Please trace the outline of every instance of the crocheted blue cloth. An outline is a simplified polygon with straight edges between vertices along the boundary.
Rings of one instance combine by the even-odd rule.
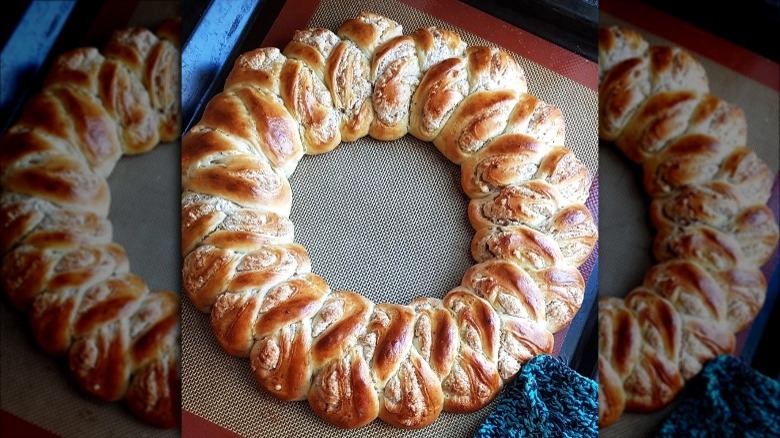
[[[686,390],[680,397],[680,402],[664,423],[658,435],[660,437],[780,437],[780,382],[757,372],[735,357],[722,355],[707,363],[699,375],[690,381]]]
[[[598,387],[596,382],[581,375],[549,355],[541,355],[526,363],[513,382],[505,388],[499,402],[476,433],[475,438],[520,437],[598,437]]]

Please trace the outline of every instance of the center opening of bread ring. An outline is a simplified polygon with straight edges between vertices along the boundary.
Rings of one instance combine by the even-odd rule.
[[[623,296],[625,292],[642,283],[645,274],[655,263],[652,252],[654,232],[648,218],[648,209],[649,201],[642,189],[641,176],[641,168],[621,156],[617,149],[603,144],[599,151],[599,166],[610,171],[600,173],[600,187],[602,198],[610,200],[600,204],[600,226],[605,230],[616,230],[611,233],[603,233],[599,241],[600,249],[599,253],[601,269],[605,270],[599,279],[601,293],[606,295]]]
[[[459,284],[464,272],[474,263],[469,250],[473,232],[467,213],[468,198],[461,188],[460,168],[443,157],[432,144],[407,136],[390,143],[367,138],[344,144],[329,153],[316,156],[304,156],[290,180],[293,196],[291,219],[295,226],[295,240],[307,248],[312,260],[312,270],[328,280],[333,290],[345,289],[357,291],[373,301],[406,304],[420,296],[440,297]]]

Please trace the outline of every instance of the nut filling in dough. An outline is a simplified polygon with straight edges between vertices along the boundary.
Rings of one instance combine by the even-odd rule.
[[[644,187],[651,199],[650,219],[657,232],[652,248],[658,263],[647,272],[643,283],[624,298],[599,299],[599,421],[601,428],[616,422],[624,410],[645,412],[658,410],[670,402],[709,359],[735,350],[735,334],[747,327],[762,307],[768,286],[759,268],[767,262],[778,242],[778,228],[772,211],[766,205],[771,193],[772,175],[766,164],[746,145],[746,120],[742,110],[710,94],[707,76],[702,66],[688,53],[676,47],[651,46],[637,32],[621,27],[601,28],[599,38],[600,98],[599,102],[600,138],[613,143],[630,159],[642,166]]]
[[[130,272],[126,250],[112,241],[112,226],[107,217],[109,208],[108,176],[121,156],[145,153],[162,142],[173,142],[180,136],[180,85],[179,20],[165,21],[156,34],[140,27],[116,31],[102,52],[90,47],[72,50],[58,57],[48,74],[41,92],[28,99],[18,120],[0,140],[1,187],[0,208],[3,289],[13,306],[28,316],[33,337],[47,354],[67,357],[70,370],[81,389],[101,400],[126,400],[131,410],[142,420],[159,427],[170,428],[179,425],[180,409],[179,340],[179,296],[170,291],[150,291],[142,279]]]
[[[581,306],[586,284],[577,268],[588,258],[597,240],[597,229],[585,203],[590,185],[588,170],[564,144],[564,122],[561,110],[527,93],[525,74],[517,61],[503,51],[488,47],[467,47],[458,34],[442,28],[424,28],[404,36],[400,25],[385,17],[365,12],[343,23],[336,34],[326,29],[299,30],[284,50],[262,47],[239,56],[222,91],[209,102],[201,119],[183,138],[182,244],[184,290],[196,308],[210,314],[214,335],[227,354],[248,358],[259,387],[283,400],[307,400],[316,414],[333,425],[348,428],[364,426],[378,417],[395,427],[420,428],[431,424],[443,411],[472,412],[486,406],[530,358],[553,351],[553,334],[567,325]],[[440,299],[421,297],[406,305],[376,304],[353,291],[333,290],[312,269],[307,251],[293,240],[289,178],[303,154],[320,154],[367,135],[387,142],[409,134],[432,143],[447,158],[462,167],[462,187],[471,200],[467,214],[476,232],[470,250],[477,263],[466,271],[461,284]]]

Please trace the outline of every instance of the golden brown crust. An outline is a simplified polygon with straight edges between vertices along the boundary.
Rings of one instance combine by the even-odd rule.
[[[424,141],[431,141],[436,138],[451,114],[468,94],[468,87],[466,65],[465,61],[460,58],[448,58],[432,66],[425,72],[421,81],[414,94],[410,111],[410,122],[409,133]]]
[[[717,279],[725,288],[728,298],[728,309],[727,320],[732,332],[737,333],[745,329],[761,309],[765,299],[767,287],[766,279],[759,269],[741,266],[718,274]]]
[[[490,260],[479,264],[474,265],[465,272],[462,284],[487,301],[496,309],[507,315],[532,321],[538,324],[545,324],[545,298],[536,282],[528,273],[517,265],[505,260]]]
[[[122,333],[117,324],[110,324],[101,327],[96,331],[78,339],[69,350],[69,364],[76,381],[92,395],[100,400],[111,401],[119,400],[125,394],[131,374],[132,365],[128,357],[123,353],[128,347],[126,338]]]
[[[312,326],[314,342],[311,352],[314,364],[318,368],[328,362],[337,358],[351,346],[355,344],[356,340],[360,336],[370,317],[373,304],[366,298],[352,291],[336,291],[329,295],[321,309],[313,319]]]
[[[598,232],[596,225],[589,210],[583,204],[572,204],[561,209],[550,218],[544,229],[557,243],[564,258],[576,267],[586,261],[597,242]]]
[[[107,61],[101,70],[99,82],[103,85],[101,89],[101,97],[106,108],[114,119],[116,119],[121,131],[125,154],[136,154],[149,151],[161,141],[161,134],[157,128],[160,124],[159,115],[151,109],[151,104],[146,94],[139,92],[144,85],[120,63],[115,61]],[[169,133],[166,137],[170,139],[171,135]]]
[[[395,378],[391,379],[385,387],[382,399],[382,405],[379,412],[379,418],[396,427],[409,428],[423,428],[433,423],[440,414],[444,405],[444,397],[439,378],[431,369],[428,363],[413,350],[408,360],[404,361]]]
[[[550,236],[526,226],[507,226],[503,227],[485,227],[477,229],[471,245],[472,257],[479,262],[495,258],[512,260],[521,266],[535,271],[547,269],[563,264],[563,255],[555,242]]]
[[[339,28],[337,33],[340,38],[351,40],[369,57],[379,45],[401,34],[402,28],[398,23],[381,15],[365,11],[361,11],[355,18],[344,21]]]
[[[471,46],[466,49],[465,54],[468,64],[468,69],[471,92],[483,90],[512,90],[519,94],[527,92],[527,84],[524,71],[517,62],[506,52],[493,47],[479,46]]]
[[[40,198],[72,211],[94,213],[103,217],[107,216],[109,204],[109,189],[106,180],[93,172],[84,162],[68,154],[49,154],[45,160],[31,162],[31,166],[20,168],[10,165],[2,177],[2,185],[6,191],[28,196]]]
[[[255,322],[254,335],[258,340],[251,353],[252,369],[260,386],[276,396],[286,400],[304,400],[310,386],[313,370],[310,353],[312,340],[311,329],[311,319],[322,305],[329,291],[328,287],[324,280],[313,274],[308,274],[290,281],[278,290],[269,292],[270,297],[289,295],[289,299],[272,299],[260,309],[263,315]]]
[[[108,275],[127,276],[128,266],[127,258],[122,248],[113,244],[107,247],[89,248],[81,247],[62,256],[52,268],[53,273],[62,272],[69,268],[72,271],[56,275],[45,285],[47,293],[40,293],[35,296],[30,313],[30,320],[34,337],[46,352],[53,355],[65,354],[71,346],[74,338],[78,338],[115,319],[127,315],[118,312],[127,307],[135,305],[146,291],[146,286],[136,277],[131,277],[125,282],[104,280]]]
[[[430,298],[419,298],[410,303],[418,315],[415,325],[414,345],[416,349],[429,364],[440,380],[449,375],[457,355],[460,342],[457,325],[452,313],[444,307],[441,300]]]
[[[58,209],[53,205],[38,198],[6,194],[0,198],[0,226],[5,231],[0,238],[0,246],[4,255],[16,245],[27,244],[37,247],[56,245],[103,244],[111,241],[112,233],[111,223],[105,218],[89,212],[84,213]]]
[[[648,45],[639,33],[630,29],[614,26],[607,28],[600,28],[598,38],[599,45],[598,49],[599,57],[599,75],[601,80],[604,72],[611,70],[614,66],[627,59],[635,58],[641,56],[647,51]]]
[[[488,143],[482,149],[461,164],[462,189],[471,198],[476,198],[484,196],[500,187],[533,179],[537,173],[540,162],[549,149],[534,138],[523,134],[503,134]]]
[[[482,198],[470,200],[468,210],[469,220],[475,229],[483,227],[496,225],[500,226],[525,225],[538,229],[558,210],[563,201],[554,187],[540,180],[534,180],[519,184],[507,185]]]
[[[374,87],[372,95],[372,101],[376,115],[369,131],[370,136],[379,140],[388,141],[398,139],[408,132],[411,102],[413,94],[421,79],[421,74],[414,41],[410,36],[400,35],[379,46],[372,57],[371,71]]]
[[[483,147],[485,143],[505,130],[508,117],[517,100],[517,95],[513,91],[507,90],[499,91],[482,91],[471,94],[462,101],[453,113],[439,134],[433,141],[434,144],[445,157],[456,164],[460,164],[467,158]]]
[[[486,406],[497,394],[504,384],[497,370],[501,332],[501,322],[498,314],[489,303],[473,294],[466,289],[456,287],[447,294],[443,301],[444,306],[454,313],[460,331],[461,345],[459,355],[449,376],[441,382],[445,397],[444,409],[451,412],[470,412]]]
[[[722,162],[717,177],[732,185],[745,199],[746,204],[765,204],[770,198],[772,181],[771,171],[766,163],[759,158],[752,149],[745,147],[736,147],[731,152]]]
[[[327,89],[320,79],[315,76],[305,64],[292,60],[288,60],[280,73],[281,90],[280,94],[287,108],[300,125],[303,140],[307,154],[317,154],[327,152],[335,148],[341,142],[341,134],[339,128],[339,118]]]
[[[434,27],[416,29],[410,36],[415,40],[415,44],[418,52],[418,57],[421,61],[421,69],[425,71],[429,70],[432,66],[450,58],[462,56],[467,45],[461,39],[460,35],[452,31],[446,29]]]
[[[259,48],[242,54],[236,59],[223,88],[227,91],[247,86],[255,87],[273,95],[278,95],[280,91],[279,76],[280,72],[286,61],[286,57],[276,48]]]
[[[122,154],[122,150],[117,133],[116,122],[110,116],[97,98],[79,89],[61,87],[45,91],[31,99],[26,106],[14,130],[36,128],[69,143],[77,148],[89,166],[101,177],[106,177],[113,169],[115,163]]]
[[[357,350],[353,348],[323,367],[321,371],[315,376],[308,395],[309,404],[314,413],[333,425],[344,428],[355,428],[363,426],[374,420],[379,414],[379,401],[370,374],[370,368]]]
[[[66,53],[59,57],[46,77],[45,86],[50,89],[59,88],[76,88],[85,90],[99,98],[104,108],[116,122],[120,131],[120,143],[124,153],[133,154],[148,151],[160,142],[159,115],[152,107],[149,96],[140,78],[129,70],[123,63],[113,59],[105,59],[96,48],[80,48]]]
[[[158,113],[160,122],[159,127],[161,141],[167,142],[175,140],[179,135],[181,130],[180,107],[180,53],[176,46],[168,39],[160,39],[153,33],[145,29],[133,28],[116,31],[103,50],[105,57],[119,60],[141,78],[143,83],[149,94],[149,100],[154,110]]]
[[[212,166],[193,169],[183,175],[183,180],[191,190],[204,194],[222,197],[245,207],[263,209],[288,215],[291,203],[291,194],[289,184],[286,178],[274,171],[266,161],[254,154],[230,155],[211,160]]]
[[[554,339],[552,333],[546,328],[527,320],[511,317],[506,317],[502,320],[501,333],[502,331],[501,347],[498,360],[498,373],[504,381],[509,380],[519,372],[523,364],[540,355],[545,354],[549,355],[553,353]]]
[[[130,408],[141,420],[159,427],[172,428],[178,423],[180,385],[178,381],[178,300],[172,292],[149,292],[147,285],[130,271],[125,249],[111,242],[112,228],[107,218],[109,203],[108,176],[121,155],[145,152],[163,141],[171,141],[179,136],[179,51],[169,42],[142,28],[117,31],[102,52],[94,48],[82,48],[63,53],[54,63],[45,80],[43,90],[28,100],[18,120],[0,140],[0,162],[2,166],[2,194],[0,198],[0,216],[3,226],[2,284],[11,303],[29,316],[31,334],[45,353],[68,357],[69,368],[79,387],[100,400],[126,399]]]
[[[252,152],[257,151],[266,158],[272,167],[288,174],[303,154],[303,147],[298,131],[298,124],[286,109],[279,97],[248,87],[244,87],[228,92],[220,93],[209,102],[209,111],[204,112],[204,116],[193,131],[215,130],[230,138],[240,138],[249,143]]]
[[[616,374],[609,361],[600,355],[598,357],[599,383],[599,393],[598,397],[599,409],[599,427],[603,428],[615,422],[620,416],[625,408],[625,392],[623,389],[623,380]]]
[[[584,298],[585,288],[585,282],[580,272],[576,267],[564,265],[532,272],[530,274],[542,291],[545,297],[547,326],[549,331],[556,333],[565,327],[574,317],[580,308]]]
[[[682,343],[682,320],[670,302],[646,289],[637,288],[626,297],[626,307],[636,313],[643,340],[641,344],[639,357],[635,368],[625,381],[627,392],[626,408],[631,410],[646,411],[656,410],[665,405],[675,397],[682,387],[684,382],[681,372],[677,363]]]
[[[554,146],[550,151],[543,159],[539,166],[537,176],[542,180],[556,187],[559,193],[569,202],[583,204],[587,200],[590,183],[590,177],[587,168],[571,150],[562,146]]]
[[[312,374],[311,357],[309,353],[311,346],[311,339],[309,321],[305,319],[298,323],[289,325],[276,333],[260,339],[254,346],[250,355],[251,368],[259,385],[269,393],[280,399],[289,401],[306,399],[310,387]]]
[[[337,35],[328,29],[318,28],[313,29],[299,30],[295,32],[293,39],[284,49],[284,55],[294,59],[302,60],[323,82],[324,81],[327,62],[334,48],[341,40]],[[274,47],[267,50],[277,50]]]
[[[291,130],[288,122],[286,132],[278,132],[284,125],[273,125],[273,129],[263,123],[255,124],[259,133],[269,132],[277,135],[271,140],[294,144],[293,149],[299,148],[301,141],[306,153],[315,154],[326,152],[336,147],[341,142],[340,117],[333,105],[330,93],[323,82],[322,72],[312,70],[325,62],[323,55],[313,46],[302,43],[291,44],[286,50],[294,59],[288,59],[275,48],[261,48],[242,54],[237,60],[226,81],[225,89],[245,93],[244,87],[252,88],[256,87],[266,93],[272,99],[278,95],[295,122],[301,128]],[[251,117],[244,115],[238,117],[232,112],[228,119],[234,123],[252,117],[258,113],[264,113],[249,102],[245,109]],[[285,153],[285,168],[289,174],[300,156],[298,149],[291,153]],[[273,142],[268,141],[265,147],[274,146]],[[323,59],[311,60],[315,56]],[[298,129],[302,134],[299,140]],[[239,134],[238,138],[247,138]]]
[[[328,60],[325,73],[325,84],[331,92],[334,106],[341,115],[341,136],[343,141],[350,142],[367,135],[371,123],[374,118],[373,107],[370,100],[372,85],[370,81],[370,69],[368,60],[356,45],[350,42],[343,40],[337,44]]]
[[[293,242],[293,224],[286,216],[266,210],[246,208],[218,197],[189,192],[182,198],[182,251],[187,254],[199,244],[208,244],[219,247],[230,245],[239,250],[247,251],[264,245],[289,243]]]
[[[181,383],[178,368],[178,361],[173,353],[162,357],[146,364],[134,373],[132,382],[126,395],[127,402],[132,411],[145,422],[160,428],[173,428],[181,423]]]
[[[769,169],[746,144],[746,122],[742,110],[710,94],[704,68],[688,53],[677,47],[649,47],[635,31],[615,27],[600,30],[601,87],[600,92],[600,137],[616,144],[628,158],[642,165],[645,190],[652,199],[650,218],[657,231],[652,250],[659,263],[647,272],[642,286],[630,293],[624,301],[613,299],[600,306],[600,371],[600,427],[605,427],[618,419],[623,410],[652,411],[663,407],[679,392],[685,381],[695,376],[706,362],[717,355],[733,353],[736,332],[746,327],[759,310],[766,292],[766,282],[759,270],[777,244],[779,234],[775,218],[766,205],[772,179]]]
[[[528,135],[534,138],[539,142],[548,146],[563,145],[565,138],[565,122],[562,111],[556,106],[542,101],[527,93],[521,93],[518,98],[518,102],[509,117],[506,129],[506,133],[516,133]]]
[[[209,103],[202,119],[183,139],[182,235],[184,288],[195,307],[210,313],[216,341],[231,355],[249,356],[252,371],[260,387],[280,400],[307,400],[315,413],[327,422],[347,429],[363,426],[378,416],[396,427],[419,428],[431,424],[443,411],[472,412],[487,405],[530,358],[553,351],[553,332],[565,328],[581,305],[585,285],[577,266],[589,255],[595,241],[595,224],[584,205],[590,177],[581,162],[563,145],[565,125],[561,110],[526,93],[526,77],[518,62],[504,51],[486,47],[467,48],[456,33],[438,28],[421,29],[405,37],[397,22],[368,12],[342,24],[337,35],[326,29],[299,30],[282,54],[275,48],[260,48],[239,56],[222,92]],[[288,177],[299,157],[291,158],[286,172],[274,163],[273,152],[253,146],[252,107],[233,101],[248,88],[279,97],[296,122],[306,153],[320,153],[367,135],[388,141],[408,133],[434,144],[462,168],[464,190],[473,198],[471,217],[475,228],[474,257],[479,261],[444,299],[420,298],[407,305],[373,303],[352,291],[330,291],[324,280],[311,273],[307,252],[292,242]],[[331,114],[337,114],[336,135],[321,134]],[[241,269],[241,262],[254,253],[256,269]]]

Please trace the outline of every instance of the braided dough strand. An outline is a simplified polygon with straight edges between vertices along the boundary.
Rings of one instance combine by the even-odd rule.
[[[587,169],[563,143],[565,126],[561,110],[528,94],[525,75],[519,64],[505,52],[490,47],[467,47],[458,34],[442,28],[424,28],[405,36],[399,23],[366,11],[343,24],[336,33],[321,28],[298,31],[285,49],[261,48],[239,55],[222,92],[211,100],[200,122],[182,139],[184,289],[196,308],[210,314],[214,335],[227,354],[248,357],[259,386],[281,400],[307,400],[315,413],[333,425],[350,428],[363,426],[378,417],[397,427],[418,428],[431,424],[442,411],[472,412],[488,404],[530,358],[553,351],[553,333],[566,326],[581,306],[585,282],[577,269],[595,246],[596,226],[584,204],[590,183]],[[293,242],[293,227],[289,219],[291,198],[288,180],[302,154],[319,154],[366,135],[388,142],[409,133],[436,146],[447,158],[462,166],[463,189],[472,198],[468,214],[476,231],[472,252],[477,263],[467,271],[461,284],[441,298],[420,298],[407,305],[377,304],[352,291],[333,291],[312,269],[306,250]]]
[[[179,51],[169,38],[177,32],[177,23],[165,22],[161,36],[143,28],[116,31],[102,52],[94,48],[79,48],[59,56],[44,82],[43,90],[27,102],[19,119],[0,140],[0,162],[2,166],[0,205],[3,289],[14,307],[28,315],[32,334],[45,353],[67,357],[70,369],[80,387],[100,400],[126,400],[132,411],[143,420],[158,427],[172,428],[179,422],[179,299],[170,291],[150,291],[141,278],[129,272],[129,262],[124,248],[112,242],[112,226],[108,219],[109,191],[106,179],[121,156],[146,152],[162,141],[172,141],[179,137]]]
[[[613,142],[630,159],[642,165],[645,189],[652,199],[649,216],[657,232],[652,248],[658,263],[646,275],[643,283],[623,300],[603,299],[599,302],[600,426],[605,427],[616,421],[624,410],[654,411],[667,404],[710,358],[735,351],[735,333],[745,328],[760,310],[766,293],[766,281],[759,269],[767,261],[778,242],[778,229],[772,211],[765,205],[771,193],[771,170],[746,145],[746,121],[741,109],[710,94],[707,76],[702,66],[688,53],[677,47],[650,47],[636,31],[613,27],[600,29],[599,41],[600,77],[600,138]]]

